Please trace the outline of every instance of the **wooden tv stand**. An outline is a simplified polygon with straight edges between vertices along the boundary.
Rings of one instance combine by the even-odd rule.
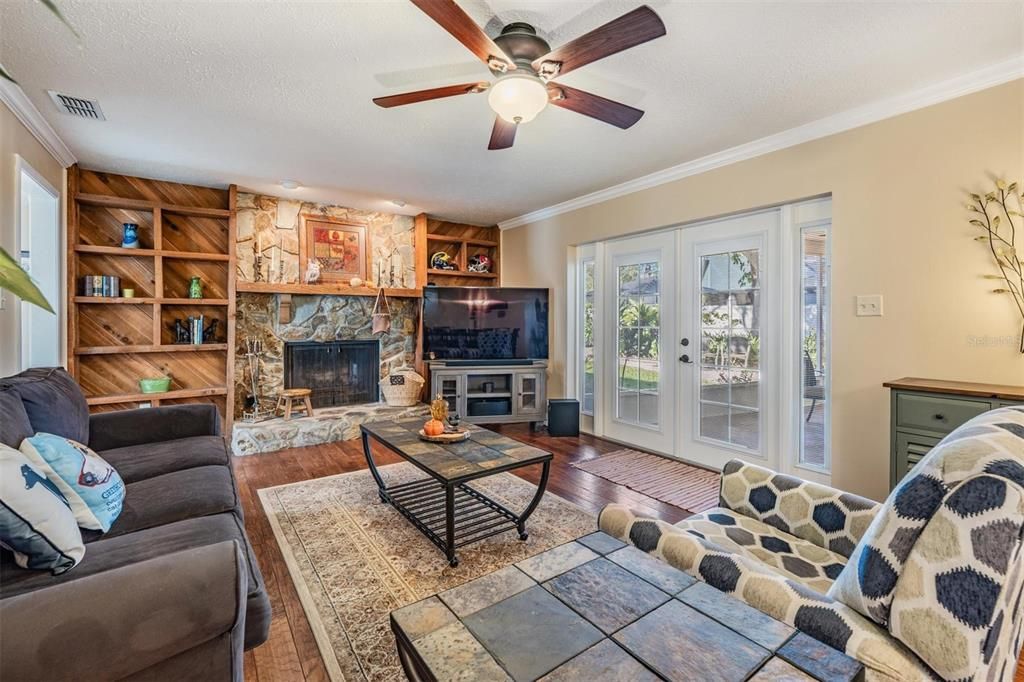
[[[545,419],[546,401],[547,360],[537,360],[522,364],[489,364],[469,365],[460,360],[457,364],[448,364],[444,361],[432,361],[428,363],[431,379],[431,398],[441,394],[449,403],[449,409],[457,414],[465,421],[472,423],[506,423],[529,422],[532,428]]]

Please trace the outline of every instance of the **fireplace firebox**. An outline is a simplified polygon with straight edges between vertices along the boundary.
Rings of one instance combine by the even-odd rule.
[[[314,408],[374,402],[379,402],[380,349],[378,340],[338,340],[327,342],[286,342],[284,350],[284,382],[286,388],[308,388],[312,391],[311,398]]]

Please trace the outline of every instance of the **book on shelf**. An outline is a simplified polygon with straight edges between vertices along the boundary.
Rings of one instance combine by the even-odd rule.
[[[87,297],[118,297],[120,294],[120,279],[118,276],[106,275],[86,275],[81,278],[81,295]]]

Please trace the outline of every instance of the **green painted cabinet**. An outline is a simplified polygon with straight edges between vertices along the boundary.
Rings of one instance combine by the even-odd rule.
[[[882,384],[891,390],[891,415],[890,438],[891,442],[890,489],[894,487],[943,437],[968,420],[989,410],[1008,405],[1024,405],[1024,387],[912,378],[905,378]]]

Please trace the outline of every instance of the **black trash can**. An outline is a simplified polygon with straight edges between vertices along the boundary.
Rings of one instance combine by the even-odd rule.
[[[549,399],[548,404],[548,432],[549,436],[568,437],[574,437],[579,436],[580,412],[580,405],[577,399]]]

